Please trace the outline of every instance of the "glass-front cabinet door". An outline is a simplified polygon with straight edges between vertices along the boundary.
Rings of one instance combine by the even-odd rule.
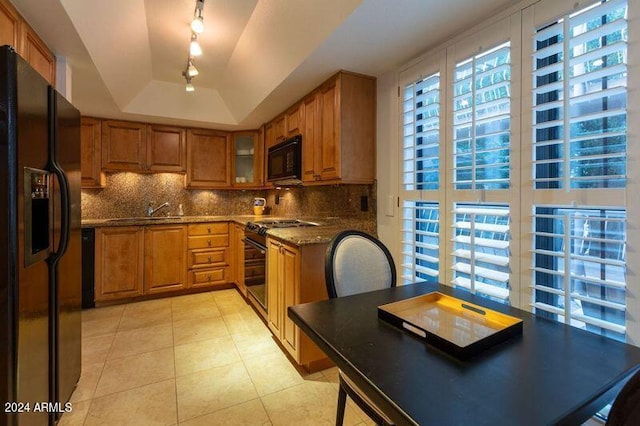
[[[262,169],[262,147],[258,131],[244,131],[242,132],[237,132],[233,134],[233,141],[234,141],[232,154],[233,160],[233,169],[234,177],[232,181],[233,187],[246,188],[261,187],[263,182]]]

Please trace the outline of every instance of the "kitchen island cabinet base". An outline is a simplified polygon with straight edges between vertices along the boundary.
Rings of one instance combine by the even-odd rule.
[[[328,299],[324,275],[324,258],[328,244],[314,244],[299,246],[294,246],[283,242],[275,238],[267,237],[267,325],[287,354],[299,365],[310,371],[318,363],[328,357],[287,317],[287,308],[292,305]]]

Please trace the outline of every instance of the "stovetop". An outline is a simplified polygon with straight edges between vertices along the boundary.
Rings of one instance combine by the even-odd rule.
[[[256,233],[260,235],[266,235],[267,229],[282,228],[303,227],[318,226],[318,223],[310,222],[297,219],[264,219],[258,221],[252,222],[248,222],[246,226],[246,230]]]

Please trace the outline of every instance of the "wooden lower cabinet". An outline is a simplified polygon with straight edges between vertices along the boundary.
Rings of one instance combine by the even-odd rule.
[[[161,225],[96,228],[95,272],[95,302],[105,302],[157,294],[165,294],[193,288],[214,288],[231,284],[230,267],[229,227],[227,222],[180,225]]]
[[[244,263],[245,265],[245,254],[244,239],[245,235],[243,226],[238,224],[234,224],[230,227],[231,239],[231,249],[232,253],[231,260],[231,276],[233,281],[243,296],[247,297],[247,290],[245,284]]]
[[[147,227],[145,231],[144,286],[145,294],[153,294],[171,291],[180,290],[186,287],[187,253],[187,238],[186,227],[182,225],[163,225]]]
[[[217,286],[226,285],[233,281],[230,272],[230,250],[229,223],[225,222],[217,223],[201,223],[188,225],[188,273],[187,284],[188,288],[198,288],[209,287],[213,288]]]
[[[141,226],[98,228],[96,232],[95,259],[95,298],[96,302],[108,301],[139,296],[143,294],[144,239],[144,231]]]
[[[267,320],[268,325],[273,334],[296,362],[310,370],[314,369],[314,364],[323,362],[327,357],[289,318],[287,314],[287,307],[297,304],[327,299],[327,294],[324,279],[324,257],[327,244],[315,244],[298,247],[287,244],[273,238],[267,238],[267,303],[268,307]]]
[[[226,284],[229,282],[228,269],[226,266],[221,266],[200,270],[193,270],[189,271],[189,278],[188,282],[189,288],[209,287],[221,284]]]

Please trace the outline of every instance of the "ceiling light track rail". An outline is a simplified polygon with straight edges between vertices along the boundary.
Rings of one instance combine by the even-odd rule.
[[[202,50],[198,40],[198,35],[202,33],[204,29],[204,21],[203,14],[204,0],[196,0],[193,19],[190,25],[191,31],[191,36],[186,67],[182,72],[182,76],[185,78],[186,84],[185,91],[192,92],[196,90],[191,80],[200,73],[199,72],[194,63],[194,58],[202,55]]]

